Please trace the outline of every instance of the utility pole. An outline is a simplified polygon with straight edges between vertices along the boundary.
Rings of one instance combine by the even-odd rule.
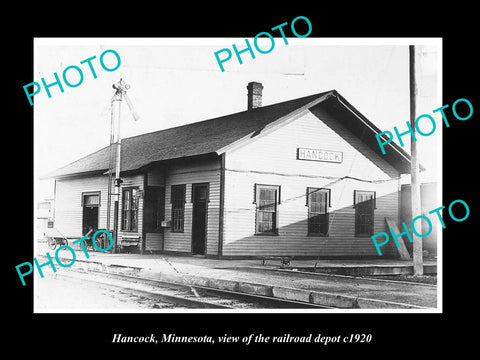
[[[410,72],[410,122],[412,130],[411,147],[411,199],[412,219],[422,214],[421,213],[421,197],[419,177],[419,167],[416,142],[414,138],[414,134],[416,130],[415,126],[416,114],[416,99],[417,91],[416,76],[415,72],[416,68],[415,59],[415,45],[409,45],[409,56],[410,64],[409,68]],[[423,253],[422,238],[412,231],[413,245],[413,272],[415,276],[419,275],[423,275]],[[419,233],[423,235],[421,228]]]

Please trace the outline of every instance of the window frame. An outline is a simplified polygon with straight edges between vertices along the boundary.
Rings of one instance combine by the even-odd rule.
[[[204,182],[202,183],[193,183],[191,186],[190,202],[193,204],[194,202],[194,198],[195,188],[205,186],[206,188],[206,203],[208,204],[210,201],[210,183],[208,182]]]
[[[135,202],[134,199],[133,192],[135,189],[138,193],[140,190],[138,186],[133,186],[127,187],[122,188],[122,194],[121,225],[121,232],[138,232],[139,216],[139,211],[140,203],[139,205],[140,196],[138,196],[138,201],[137,206],[135,210],[133,210],[133,206]],[[129,208],[125,211],[125,193],[129,192],[129,198],[128,200],[129,204]],[[125,218],[128,217],[128,227],[125,226]],[[135,222],[132,221],[135,216]],[[132,226],[133,222],[135,225],[135,227]]]
[[[327,237],[329,233],[329,209],[331,206],[331,189],[326,188],[306,187],[306,193],[307,219],[307,236]],[[311,202],[310,195],[315,192],[319,192],[327,194],[326,195],[325,208],[325,213],[323,214],[319,212],[313,212],[311,208]],[[312,230],[312,223],[313,213],[320,215],[325,215],[326,228],[324,232],[316,232]]]
[[[88,191],[86,192],[82,192],[81,197],[81,206],[84,207],[84,206],[91,207],[101,207],[101,191]],[[98,196],[98,204],[88,204],[88,206],[85,202],[85,196],[92,196],[90,195],[97,196]]]
[[[259,184],[254,184],[254,199],[253,204],[255,204],[255,235],[260,236],[278,236],[279,213],[279,209],[278,207],[281,203],[281,185]],[[273,203],[274,207],[274,211],[260,210],[260,195],[262,189],[275,190],[275,200]],[[259,231],[260,217],[260,213],[264,213],[266,212],[273,213],[273,220],[272,218],[273,227],[271,231]]]
[[[183,233],[185,230],[185,214],[186,192],[186,184],[178,184],[174,185],[171,185],[170,190],[171,218],[171,226],[170,228],[172,233]],[[177,200],[173,198],[174,193],[174,189],[179,189],[182,193],[183,200],[182,198]],[[175,226],[177,223],[177,211],[180,211],[181,216],[178,220],[180,223],[181,227],[177,228]],[[177,208],[174,206],[181,203],[181,206]]]

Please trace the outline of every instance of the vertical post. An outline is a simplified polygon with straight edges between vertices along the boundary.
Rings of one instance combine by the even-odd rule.
[[[126,91],[131,87],[121,79],[116,83],[111,86],[116,90],[113,100],[111,126],[116,122],[116,150],[115,181],[115,187],[114,220],[114,239],[113,252],[117,252],[118,236],[118,225],[119,207],[120,189],[122,181],[120,178],[121,162],[121,147],[120,124],[121,124],[120,115],[122,96],[125,95],[125,98],[135,120],[138,120],[138,116],[134,110],[131,103],[127,98]],[[109,184],[111,180],[111,163],[109,163]],[[110,140],[112,144],[113,133],[112,131]]]
[[[141,235],[141,254],[144,254],[146,249],[146,228],[145,224],[146,214],[146,207],[147,209],[146,202],[147,196],[148,176],[148,172],[144,172],[143,175],[143,196],[142,217],[143,221]]]
[[[411,196],[412,218],[413,219],[417,216],[421,215],[421,198],[419,176],[419,166],[418,162],[416,141],[414,139],[412,133],[411,144]],[[416,100],[417,90],[415,74],[415,45],[409,45],[409,54],[410,64],[409,68],[410,72],[410,123],[414,133],[416,130],[415,126]],[[422,238],[412,231],[413,245],[413,271],[414,275],[423,275],[423,253]],[[420,230],[420,234],[422,234],[421,229]]]
[[[113,241],[114,239],[114,244],[112,248],[112,252],[115,253],[117,252],[117,243],[118,235],[117,237],[118,231],[118,218],[119,206],[119,202],[118,197],[116,197],[114,203],[114,236]]]
[[[219,212],[219,227],[218,246],[217,255],[220,260],[223,255],[224,223],[225,201],[225,153],[222,152],[220,162],[221,162],[220,167],[220,189]]]
[[[114,158],[114,150],[116,149],[115,144],[115,119],[114,102],[112,98],[111,108],[110,135],[109,162],[108,175],[108,183],[107,190],[108,194],[107,201],[107,231],[111,231],[112,227],[111,226],[111,208],[112,192],[113,194],[112,187],[113,166]]]
[[[117,142],[116,151],[115,181],[115,185],[114,218],[114,238],[113,253],[117,253],[118,235],[118,226],[119,206],[120,188],[121,184],[120,177],[121,146],[120,129],[120,110],[122,95],[118,90],[114,98],[114,102],[112,111],[114,112],[116,119],[116,144]]]

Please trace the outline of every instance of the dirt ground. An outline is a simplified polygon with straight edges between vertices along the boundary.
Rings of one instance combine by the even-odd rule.
[[[407,275],[401,274],[403,275],[393,275],[371,276],[362,276],[365,278],[370,278],[401,281],[416,283],[419,283],[436,285],[437,283],[437,276],[435,275],[421,275],[417,276],[411,275]]]

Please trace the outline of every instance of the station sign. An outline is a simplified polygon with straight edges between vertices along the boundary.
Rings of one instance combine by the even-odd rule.
[[[339,151],[324,150],[318,149],[301,148],[297,148],[297,160],[319,161],[324,162],[343,163],[343,153]]]

